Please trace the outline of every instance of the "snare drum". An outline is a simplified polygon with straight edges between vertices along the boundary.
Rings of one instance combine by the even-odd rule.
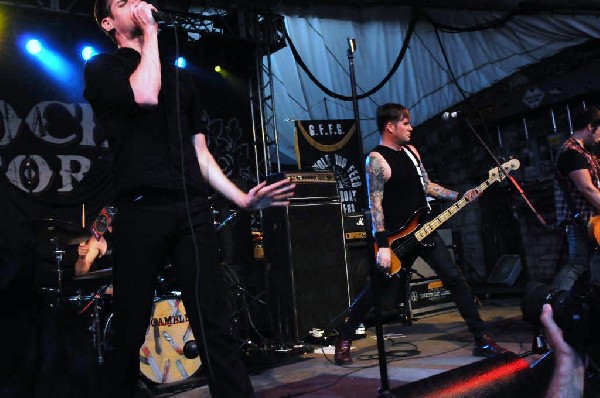
[[[140,360],[140,371],[148,379],[157,383],[168,383],[186,379],[199,370],[201,363],[200,358],[189,359],[184,356],[183,350],[186,343],[194,338],[185,308],[179,294],[173,294],[168,296],[159,297],[155,299],[152,315],[146,334],[145,340],[139,352]]]

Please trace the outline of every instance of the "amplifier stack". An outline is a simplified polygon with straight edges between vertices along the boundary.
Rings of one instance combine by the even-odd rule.
[[[285,174],[296,184],[294,197],[287,208],[269,208],[264,211],[264,240],[265,256],[269,268],[268,275],[269,305],[273,331],[279,339],[286,342],[301,341],[311,329],[316,328],[324,330],[334,326],[335,319],[349,307],[348,280],[342,220],[342,205],[339,197],[335,175],[331,172],[294,172]]]

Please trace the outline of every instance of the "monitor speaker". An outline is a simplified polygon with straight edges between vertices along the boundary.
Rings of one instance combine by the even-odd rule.
[[[301,341],[312,328],[324,329],[335,326],[338,317],[343,316],[349,305],[349,295],[341,201],[330,202],[294,202],[285,208],[271,208],[264,211],[264,241],[265,255],[268,266],[269,310],[275,335],[286,341]]]
[[[494,284],[500,284],[509,286],[513,286],[522,270],[521,259],[519,255],[502,255],[499,259],[488,279],[488,282]]]

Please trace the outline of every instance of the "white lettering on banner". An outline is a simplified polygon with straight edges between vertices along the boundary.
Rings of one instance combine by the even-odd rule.
[[[356,206],[355,208],[356,199],[356,195],[357,191],[355,190],[340,190],[340,198],[343,203],[343,212],[346,213],[356,212]]]
[[[357,212],[356,211],[356,208],[354,203],[343,203],[342,206],[342,211],[344,214]]]
[[[80,182],[91,167],[91,161],[83,156],[73,155],[59,155],[58,157],[61,161],[61,168],[60,173],[62,180],[62,187],[58,189],[58,192],[69,192],[73,190],[73,178]],[[79,172],[73,172],[74,164],[79,164]]]
[[[347,175],[351,182],[351,186],[354,188],[362,186],[362,183],[360,175],[358,171],[354,165],[352,165],[348,168]]]
[[[9,163],[6,175],[9,180],[17,187],[26,192],[39,193],[43,191],[49,186],[53,176],[53,173],[48,164],[40,155],[32,155],[28,157],[25,155],[18,155]],[[25,162],[29,159],[30,165]],[[35,187],[31,185],[35,183]]]
[[[94,135],[95,127],[94,116],[91,106],[86,103],[69,104],[56,101],[41,101],[33,107],[25,119],[21,119],[10,105],[4,101],[0,100],[0,133],[0,149],[15,143],[22,131],[27,131],[26,125],[30,132],[51,147],[76,146],[89,148],[100,147],[108,148],[108,141],[97,143]],[[74,183],[82,181],[91,168],[92,162],[89,158],[77,154],[56,155],[60,162],[60,170],[53,170],[45,158],[37,154],[26,155],[20,154],[10,158],[0,156],[0,167],[6,167],[6,177],[13,185],[26,192],[39,193],[47,190],[58,174],[61,178],[61,185],[56,192],[71,192],[74,188]]]
[[[335,154],[335,164],[340,167],[343,168],[345,168],[348,161],[348,159],[344,157],[337,154]]]
[[[7,103],[1,100],[0,101],[0,113],[2,117],[3,131],[0,131],[0,146],[4,146],[9,144],[16,138],[19,132],[22,121],[17,115],[13,108]]]
[[[77,104],[81,109],[81,116],[82,138],[80,145],[86,147],[93,147],[100,146],[104,148],[108,148],[108,141],[104,139],[104,142],[100,143],[96,143],[94,139],[94,134],[95,124],[93,110],[89,104]]]
[[[341,190],[340,193],[340,197],[342,201],[347,202],[355,202],[356,200],[356,190]]]
[[[315,135],[322,136],[339,135],[341,136],[346,135],[342,128],[342,125],[338,123],[334,126],[333,124],[309,124],[308,129],[309,135],[314,137]]]
[[[342,209],[345,214],[348,213],[356,212],[357,191],[349,188],[357,188],[362,186],[360,174],[354,165],[349,165],[349,160],[345,157],[336,153],[331,155],[325,154],[314,163],[312,168],[316,170],[334,170],[338,183],[338,188],[340,195],[340,199],[342,203]]]
[[[322,159],[318,159],[316,163],[313,166],[313,168],[320,170],[328,170],[329,168],[329,164],[325,159],[321,158]]]
[[[50,122],[47,118],[48,116],[46,111],[53,106],[62,106],[65,110],[70,111],[71,116],[77,118],[76,111],[81,108],[76,109],[76,104],[68,104],[52,101],[44,101],[35,106],[30,112],[25,120],[33,134],[46,142],[59,145],[73,143],[77,136],[76,131],[68,131],[65,133],[73,133],[64,138],[54,137],[52,134],[52,130]],[[76,124],[72,124],[70,127],[74,128]],[[78,123],[76,127],[80,127],[80,123]]]

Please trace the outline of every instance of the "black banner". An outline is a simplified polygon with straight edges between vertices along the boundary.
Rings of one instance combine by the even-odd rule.
[[[115,47],[91,19],[64,14],[59,16],[33,12],[29,13],[16,13],[6,20],[6,37],[2,37],[0,72],[3,78],[0,84],[0,188],[10,192],[11,207],[27,219],[52,217],[80,225],[83,204],[86,211],[86,225],[92,222],[104,206],[112,200],[112,185],[110,169],[110,154],[105,134],[96,124],[91,106],[83,97],[84,81],[83,75],[84,63],[80,55],[81,38],[86,37],[86,43],[95,45],[99,52],[112,53]],[[251,118],[247,106],[249,99],[246,91],[240,91],[218,74],[207,75],[196,53],[188,53],[186,48],[182,48],[182,55],[186,56],[196,79],[205,121],[210,132],[208,142],[212,154],[227,176],[244,188],[253,185],[255,179],[249,135]],[[31,25],[36,27],[37,37],[44,45],[44,51],[35,56],[25,51],[23,38]],[[255,54],[231,50],[237,54],[237,61],[247,69]],[[0,6],[0,14],[4,15],[8,10]],[[52,62],[57,62],[62,68],[56,68]]]
[[[296,151],[298,166],[301,170],[334,171],[337,179],[344,214],[362,211],[365,205],[364,199],[365,176],[360,174],[362,157],[359,151],[359,137],[353,120],[313,120],[309,121],[296,121]]]

